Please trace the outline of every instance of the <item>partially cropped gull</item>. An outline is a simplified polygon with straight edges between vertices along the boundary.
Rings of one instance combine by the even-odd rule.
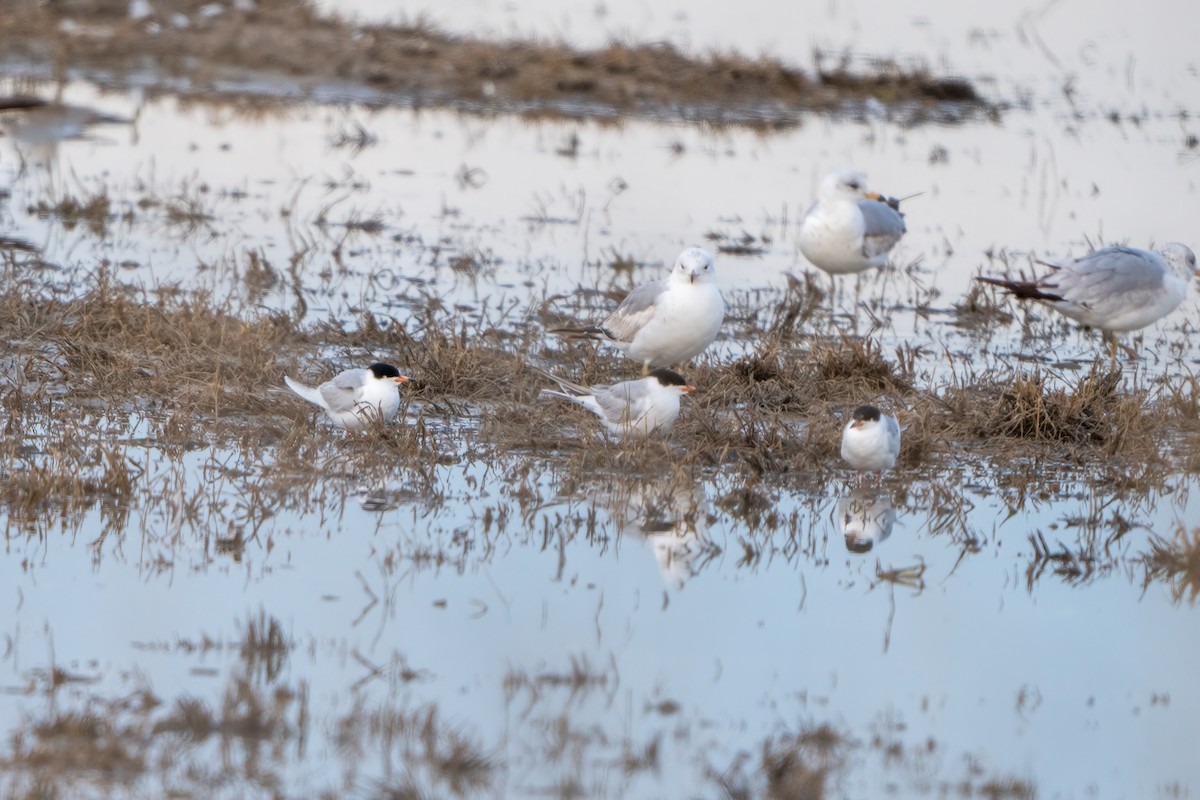
[[[1106,247],[1070,261],[1047,265],[1052,271],[1037,280],[1016,280],[982,277],[975,279],[1006,289],[1019,299],[1039,301],[1061,314],[1086,326],[1101,330],[1110,346],[1110,355],[1115,359],[1117,343],[1115,334],[1143,328],[1165,317],[1184,301],[1192,278],[1197,275],[1195,254],[1187,246],[1173,241],[1154,251],[1128,247]]]

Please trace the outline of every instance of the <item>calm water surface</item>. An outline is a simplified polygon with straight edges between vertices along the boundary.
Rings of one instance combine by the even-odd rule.
[[[202,445],[181,454],[158,447],[145,420],[110,413],[97,424],[98,436],[121,440],[142,471],[126,513],[99,507],[23,520],[0,508],[6,535],[0,573],[0,726],[11,732],[74,709],[102,710],[142,733],[152,766],[133,775],[80,775],[78,795],[159,796],[178,786],[206,785],[211,796],[380,796],[383,786],[413,785],[429,796],[558,796],[719,796],[717,776],[742,777],[761,795],[763,747],[827,724],[846,738],[829,760],[828,797],[926,796],[1019,780],[1041,797],[1187,797],[1200,789],[1195,743],[1200,703],[1194,665],[1200,656],[1196,605],[1138,565],[1152,533],[1169,538],[1200,520],[1196,475],[1175,475],[1147,493],[1095,489],[1086,465],[1022,464],[1037,489],[1014,489],[1011,466],[961,452],[854,492],[847,475],[758,487],[774,515],[737,512],[745,476],[713,471],[580,476],[555,453],[439,465],[428,483],[409,465],[350,476],[331,436],[322,461],[289,485],[270,445],[247,453]],[[900,269],[866,277],[856,288],[883,309],[882,344],[925,344],[921,372],[932,385],[947,378],[946,352],[998,369],[1020,352],[1044,363],[1091,362],[1096,340],[1058,327],[1053,339],[1022,340],[1020,326],[964,332],[949,313],[976,273],[1087,250],[1087,241],[1196,241],[1195,56],[1178,48],[1180,3],[1127,22],[1064,1],[980,26],[970,6],[823,5],[813,13],[834,31],[822,36],[777,3],[769,10],[787,24],[730,24],[719,10],[610,3],[570,15],[532,2],[432,14],[456,30],[474,13],[488,14],[488,32],[534,32],[588,43],[630,29],[688,44],[780,53],[817,43],[889,55],[928,51],[969,75],[989,74],[1012,107],[993,122],[905,128],[880,113],[860,121],[814,118],[800,128],[770,135],[641,120],[608,126],[326,106],[290,108],[258,118],[69,86],[65,100],[135,121],[93,126],[64,141],[10,123],[0,141],[0,227],[41,247],[48,262],[84,267],[106,258],[128,284],[209,289],[251,305],[293,309],[302,297],[309,320],[348,319],[365,306],[404,319],[429,293],[448,297],[467,317],[657,275],[683,246],[749,234],[761,255],[717,257],[727,296],[778,298],[788,274],[811,270],[795,247],[795,222],[826,170],[854,163],[885,193],[905,196],[910,231],[896,253]],[[243,680],[270,699],[280,716],[259,738],[226,730],[198,740],[146,732],[188,698],[218,709]],[[1196,372],[1196,296],[1146,334],[1134,382]],[[101,231],[35,213],[38,201],[105,192],[115,213]],[[297,278],[256,293],[239,278],[251,250],[282,266],[299,250]],[[246,625],[260,617],[276,620],[293,647],[275,661],[246,654]],[[1030,543],[1037,532],[1052,546],[1096,553],[1089,572],[1062,575]],[[476,784],[457,785],[444,767],[457,741],[493,765]],[[847,548],[845,529],[856,524],[874,544],[865,554]],[[337,142],[358,124],[374,139],[361,149]],[[748,345],[731,332],[714,357],[731,359]],[[616,253],[640,262],[630,278],[606,266]],[[879,36],[877,13],[913,36]],[[136,708],[143,690],[164,702],[156,711]],[[464,254],[483,266],[469,274],[451,265]],[[439,736],[422,738],[417,720],[433,720]],[[470,419],[448,436],[475,437]]]

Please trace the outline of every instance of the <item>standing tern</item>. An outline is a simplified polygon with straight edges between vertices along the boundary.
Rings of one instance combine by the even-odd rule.
[[[864,405],[855,409],[843,431],[840,451],[841,457],[856,470],[881,472],[894,467],[900,450],[901,431],[895,419],[871,405]]]

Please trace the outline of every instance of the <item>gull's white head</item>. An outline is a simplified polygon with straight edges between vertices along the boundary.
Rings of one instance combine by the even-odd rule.
[[[715,280],[715,265],[712,257],[705,249],[693,247],[684,250],[676,260],[672,276],[676,280],[690,283],[707,282]]]
[[[830,173],[822,182],[819,189],[819,195],[822,200],[827,202],[840,201],[856,201],[866,198],[877,199],[878,195],[868,193],[865,175],[859,171],[843,168]]]
[[[1173,270],[1182,275],[1185,279],[1189,279],[1193,276],[1200,277],[1200,273],[1197,269],[1196,258],[1192,250],[1183,244],[1176,242],[1171,242],[1162,246],[1158,251],[1168,263]]]

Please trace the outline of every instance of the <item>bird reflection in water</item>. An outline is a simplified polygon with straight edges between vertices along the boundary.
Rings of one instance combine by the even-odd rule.
[[[896,513],[891,497],[878,487],[860,487],[838,500],[836,512],[837,521],[848,551],[856,553],[870,552],[876,545],[889,537],[896,520]]]
[[[0,130],[8,135],[29,161],[49,166],[56,161],[59,142],[91,138],[95,126],[132,124],[132,120],[106,113],[96,109],[24,97],[0,97]]]
[[[613,486],[610,491],[599,491],[594,495],[596,503],[608,510],[613,524],[623,536],[637,536],[650,546],[663,581],[669,588],[680,589],[721,551],[707,538],[708,513],[703,484],[684,475],[676,475],[663,480],[630,483]]]

